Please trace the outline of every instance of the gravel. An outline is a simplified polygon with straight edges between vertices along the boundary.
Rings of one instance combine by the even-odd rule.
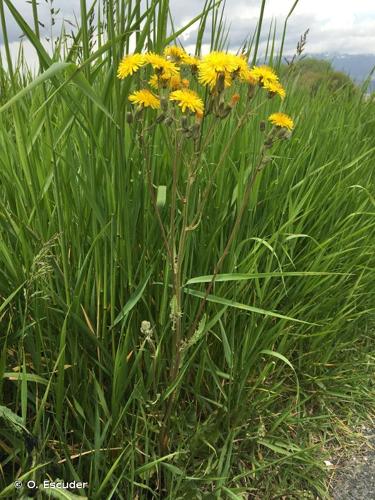
[[[344,463],[340,463],[335,466],[335,474],[332,482],[331,491],[333,500],[375,500],[375,428],[371,429],[366,428],[361,431],[366,439],[368,445],[354,456],[347,459]]]

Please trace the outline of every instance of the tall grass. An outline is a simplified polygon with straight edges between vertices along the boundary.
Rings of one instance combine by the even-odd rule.
[[[0,14],[8,63],[1,71],[0,148],[0,252],[1,398],[3,426],[0,431],[2,497],[15,495],[13,479],[88,481],[89,487],[74,493],[94,498],[246,498],[258,494],[262,499],[278,495],[301,498],[302,490],[326,497],[323,447],[332,440],[339,423],[366,412],[372,399],[370,379],[373,375],[374,251],[375,236],[374,201],[374,105],[357,94],[350,98],[344,89],[334,94],[323,88],[312,96],[291,77],[287,83],[287,109],[297,120],[292,139],[274,148],[271,162],[257,177],[240,226],[203,307],[202,299],[231,233],[243,199],[246,183],[257,163],[264,139],[258,121],[276,107],[273,99],[266,103],[262,112],[240,123],[243,103],[216,129],[214,139],[204,148],[193,200],[204,200],[202,216],[188,236],[181,268],[181,341],[176,345],[173,327],[173,277],[160,228],[161,221],[169,238],[173,183],[170,137],[161,126],[145,137],[146,147],[137,142],[135,125],[125,122],[129,91],[138,86],[137,77],[120,82],[115,76],[121,56],[134,49],[160,51],[182,33],[169,31],[169,0],[152,0],[143,8],[136,0],[96,2],[91,9],[81,0],[80,28],[70,46],[60,41],[51,55],[39,40],[37,3],[33,0],[34,26],[28,26],[9,0],[0,0]],[[4,12],[5,5],[36,49],[40,63],[40,74],[32,75],[24,58],[14,67],[9,51]],[[212,18],[212,48],[226,43],[220,6],[208,0],[198,20],[197,51],[201,47],[204,32]],[[187,185],[183,153],[174,171],[179,188]],[[183,223],[183,201],[178,191],[174,221],[177,231]],[[254,43],[248,45],[250,61],[259,45],[261,22]],[[92,12],[101,24],[97,41]],[[213,187],[207,200],[201,195],[211,182]],[[201,308],[197,329],[191,328]]]

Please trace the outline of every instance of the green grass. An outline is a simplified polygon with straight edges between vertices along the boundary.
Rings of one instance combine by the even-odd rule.
[[[12,8],[12,14],[38,52],[42,72],[33,76],[24,58],[0,72],[0,247],[1,405],[13,411],[0,410],[0,483],[3,497],[14,495],[13,479],[86,481],[90,488],[74,492],[93,498],[256,498],[302,498],[302,492],[327,497],[325,461],[330,447],[341,445],[337,430],[343,421],[353,426],[370,411],[373,398],[374,357],[371,353],[374,337],[375,220],[374,177],[375,104],[344,88],[333,92],[323,86],[312,96],[292,74],[284,80],[288,94],[282,108],[294,117],[296,125],[291,139],[273,146],[271,160],[257,176],[236,235],[203,308],[202,298],[228,241],[265,137],[258,124],[280,105],[257,94],[250,106],[257,110],[241,123],[246,104],[245,92],[229,117],[212,125],[212,117],[204,121],[202,143],[213,125],[216,130],[199,157],[200,170],[190,190],[188,207],[182,202],[191,166],[192,142],[163,124],[154,127],[155,113],[147,113],[140,122],[128,124],[126,118],[129,91],[139,87],[139,75],[121,82],[115,77],[119,60],[130,48],[130,36],[136,29],[136,49],[161,51],[179,35],[168,30],[169,1],[155,0],[142,12],[137,2],[111,0],[94,6],[105,25],[98,47],[92,44],[91,14],[81,0],[81,27],[70,49],[61,41],[52,57],[40,45],[36,4],[34,27],[25,25],[20,12]],[[168,240],[178,246],[184,234],[178,277],[174,277],[160,228],[162,222]],[[212,47],[227,43],[219,5],[212,22]],[[206,2],[196,43],[199,50],[212,3]],[[10,0],[0,1],[4,46],[8,47],[2,6],[12,7]],[[197,206],[203,208],[194,230],[180,231],[197,217]],[[147,126],[152,127],[140,143],[136,135]],[[260,37],[247,46],[252,59]],[[151,322],[152,334],[141,330],[142,321]],[[152,198],[157,198],[159,221]],[[201,197],[211,185],[209,196]]]

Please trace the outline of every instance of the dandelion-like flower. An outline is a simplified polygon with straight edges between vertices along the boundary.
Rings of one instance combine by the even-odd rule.
[[[148,83],[152,88],[157,89],[160,87],[165,88],[169,88],[172,90],[176,90],[181,88],[185,88],[189,87],[190,83],[188,79],[183,79],[178,75],[171,76],[170,78],[167,78],[163,75],[159,76],[155,74],[150,78]]]
[[[239,79],[243,81],[247,81],[250,77],[250,69],[246,60],[244,56],[240,55],[228,54],[228,55],[232,61],[234,66],[235,66],[235,70],[231,73],[232,78],[238,77]]]
[[[232,80],[231,75],[238,69],[238,65],[234,59],[234,55],[223,52],[218,52],[214,51],[204,57],[198,66],[199,73],[198,78],[200,83],[207,85],[213,90],[220,76],[224,77],[224,86],[227,87],[231,86]]]
[[[187,54],[186,53],[181,47],[175,46],[169,46],[164,49],[164,56],[173,60],[177,62],[182,61]]]
[[[124,57],[121,61],[118,68],[117,76],[119,79],[123,79],[130,75],[134,74],[142,66],[147,63],[143,54],[135,53],[135,54]]]
[[[275,81],[265,80],[263,84],[263,88],[267,90],[271,96],[278,95],[282,100],[285,98],[286,94],[285,90],[281,84],[277,81]]]
[[[176,64],[155,53],[148,53],[144,55],[146,63],[152,64],[152,66],[156,71],[156,72],[166,78],[171,78],[171,77],[179,74],[179,69]]]
[[[270,115],[268,119],[272,124],[278,127],[283,128],[284,128],[291,131],[294,127],[294,123],[291,117],[288,115],[281,112],[277,112]]]
[[[199,63],[200,63],[200,59],[194,56],[188,55],[190,54],[185,53],[182,57],[181,59],[183,64],[188,65],[194,67],[198,67]]]
[[[264,65],[262,66],[254,66],[250,71],[249,76],[251,76],[255,81],[261,85],[264,85],[265,81],[274,82],[278,82],[278,77],[274,70],[268,66]]]
[[[171,92],[169,99],[172,101],[176,101],[181,108],[183,113],[187,110],[196,113],[203,113],[204,105],[202,100],[197,93],[189,89],[182,89]]]
[[[129,97],[129,101],[130,101],[134,104],[144,107],[150,107],[153,109],[160,109],[160,99],[150,91],[147,89],[143,89],[138,91],[133,92]]]

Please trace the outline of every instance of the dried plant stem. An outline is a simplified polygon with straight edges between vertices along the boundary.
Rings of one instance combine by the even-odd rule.
[[[174,349],[172,365],[170,376],[170,383],[175,382],[179,372],[181,354],[180,350],[182,338],[182,281],[181,277],[187,239],[187,234],[189,230],[188,221],[190,194],[195,179],[194,170],[194,166],[198,160],[199,155],[196,154],[194,165],[187,163],[188,175],[186,190],[183,200],[182,223],[177,253],[173,262],[174,282],[175,305],[174,316],[175,328]],[[168,445],[167,434],[170,417],[173,410],[178,391],[174,390],[167,401],[167,407],[164,417],[163,426],[160,435],[160,445],[162,455],[166,452]],[[173,179],[173,185],[175,184]]]

